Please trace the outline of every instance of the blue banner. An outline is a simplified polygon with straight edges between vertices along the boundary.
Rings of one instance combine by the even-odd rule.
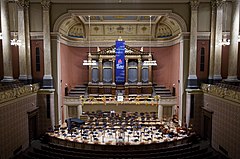
[[[116,59],[115,63],[116,73],[115,80],[116,84],[124,84],[125,82],[125,41],[116,41]]]

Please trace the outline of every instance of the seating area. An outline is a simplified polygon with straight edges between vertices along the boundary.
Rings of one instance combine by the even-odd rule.
[[[144,149],[145,145],[139,145],[138,149],[131,149],[131,145],[125,146],[117,146],[119,149],[107,150],[89,149],[79,148],[58,144],[50,142],[46,143],[43,143],[37,140],[32,145],[30,149],[23,154],[23,158],[30,159],[42,158],[47,159],[75,159],[79,158],[90,159],[104,159],[121,158],[144,159],[142,158],[155,159],[175,159],[179,158],[190,159],[192,158],[197,159],[216,159],[220,158],[219,154],[218,154],[213,150],[210,147],[205,141],[201,141],[198,143],[192,143],[192,142],[175,145],[170,145],[166,147],[158,146],[151,149]],[[141,147],[142,146],[142,150]]]

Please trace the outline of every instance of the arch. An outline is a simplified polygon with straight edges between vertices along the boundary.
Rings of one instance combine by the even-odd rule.
[[[146,11],[134,10],[129,10],[122,11],[124,10],[119,10],[119,12],[116,12],[116,10],[112,11],[114,10],[83,10],[85,11],[79,10],[69,10],[68,13],[66,13],[60,16],[56,21],[54,25],[53,30],[55,32],[60,32],[61,35],[60,29],[63,24],[67,22],[66,21],[70,19],[75,19],[72,17],[77,16],[83,25],[83,26],[87,24],[85,23],[81,17],[81,16],[92,15],[90,16],[99,15],[116,15],[116,13],[119,15],[127,15],[131,16],[138,15],[151,15],[162,16],[167,17],[168,20],[166,24],[165,25],[169,27],[171,30],[175,30],[173,28],[174,25],[171,26],[171,21],[176,24],[179,27],[180,31],[176,31],[180,33],[187,32],[187,26],[185,20],[179,15],[175,13],[174,13],[170,10],[150,10]],[[173,38],[176,37],[175,33],[174,35]],[[67,32],[65,32],[65,35],[67,35]],[[155,36],[157,34],[155,33],[154,33]],[[156,32],[156,29],[154,29],[155,31]],[[154,24],[157,25],[157,23]],[[83,27],[85,28],[87,26]],[[87,31],[86,30],[86,29],[83,30]]]

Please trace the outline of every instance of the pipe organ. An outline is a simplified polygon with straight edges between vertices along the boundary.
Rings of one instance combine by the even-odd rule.
[[[133,95],[141,95],[152,96],[152,65],[143,65],[144,61],[152,61],[152,54],[147,52],[143,52],[143,51],[132,48],[125,44],[125,54],[124,58],[125,70],[125,82],[121,84],[116,83],[116,45],[96,52],[92,52],[88,54],[88,61],[96,60],[96,65],[89,65],[89,71],[88,92],[89,96],[93,95],[94,96],[101,94],[109,95],[111,96],[116,94],[121,93],[126,96]]]

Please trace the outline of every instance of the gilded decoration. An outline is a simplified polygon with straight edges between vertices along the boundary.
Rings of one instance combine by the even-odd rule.
[[[206,84],[202,84],[202,89],[204,93],[206,93],[216,96],[227,99],[228,100],[240,103],[240,92],[238,91],[233,90],[229,88],[223,87],[216,85]]]
[[[35,84],[31,85],[25,85],[21,87],[15,88],[8,90],[0,92],[0,103],[6,102],[19,97],[25,96],[38,91],[39,90],[39,86],[38,84]]]

